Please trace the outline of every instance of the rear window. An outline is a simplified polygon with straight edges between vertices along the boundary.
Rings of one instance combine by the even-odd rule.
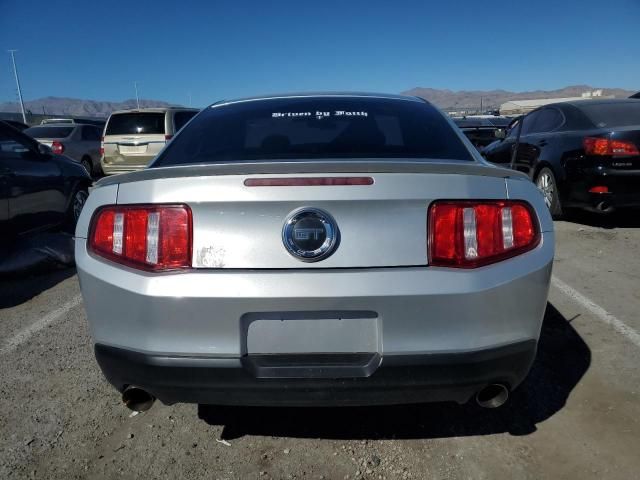
[[[73,126],[68,127],[48,126],[37,126],[35,127],[31,127],[24,130],[24,133],[34,138],[66,138],[71,134],[75,127]]]
[[[179,111],[174,114],[174,127],[175,133],[182,129],[183,126],[198,112],[192,111]]]
[[[165,134],[165,114],[161,112],[147,113],[131,113],[115,114],[111,116],[108,122],[105,134],[108,135],[148,134]]]
[[[620,127],[640,125],[640,101],[632,101],[623,103],[611,103],[587,105],[581,105],[580,108],[598,128],[611,127]]]
[[[41,122],[41,124],[73,124],[76,122],[72,119],[46,119]]]
[[[471,155],[445,118],[434,107],[422,102],[389,99],[322,97],[310,97],[248,101],[209,107],[194,119],[169,145],[153,164],[154,167],[169,165],[223,162],[244,160],[347,158],[430,158],[472,160]]]

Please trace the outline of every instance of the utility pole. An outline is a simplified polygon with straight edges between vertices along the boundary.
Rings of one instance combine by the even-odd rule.
[[[21,107],[21,111],[23,120],[23,123],[27,123],[24,105],[21,90],[14,54],[15,54],[16,50],[8,50],[11,55],[14,73],[17,89],[19,101]]]
[[[140,108],[138,93],[137,81],[134,81],[135,94],[136,94],[137,109],[139,110]]]
[[[480,100],[480,114],[481,114],[485,113],[483,111],[483,98],[481,95]]]

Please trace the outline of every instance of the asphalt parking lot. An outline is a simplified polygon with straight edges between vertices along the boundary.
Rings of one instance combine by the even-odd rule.
[[[593,478],[622,479],[637,478],[640,467],[640,370],[640,214],[631,212],[604,219],[584,214],[570,221],[556,222],[557,247],[553,281],[537,359],[531,374],[503,408],[492,410],[446,404],[346,409],[220,409],[190,405],[165,406],[158,403],[148,412],[133,416],[120,402],[119,396],[103,379],[94,360],[75,272],[72,268],[25,279],[0,282],[0,478],[207,478],[211,479],[284,478],[366,479],[395,478]]]

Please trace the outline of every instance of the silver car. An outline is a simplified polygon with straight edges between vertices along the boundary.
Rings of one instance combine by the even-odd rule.
[[[100,127],[93,125],[56,123],[58,124],[48,124],[30,127],[23,132],[35,139],[39,142],[50,147],[55,154],[64,155],[75,160],[83,165],[90,175],[97,175],[101,173],[100,161],[100,149],[101,131]]]
[[[144,410],[157,398],[168,405],[178,402],[242,405],[359,405],[443,401],[466,402],[474,396],[482,406],[499,407],[526,376],[534,359],[547,299],[554,252],[553,224],[540,192],[524,175],[487,164],[444,114],[427,102],[413,97],[367,94],[318,94],[251,98],[214,104],[198,114],[145,170],[100,180],[84,207],[76,231],[76,262],[97,359],[103,373],[131,409]]]

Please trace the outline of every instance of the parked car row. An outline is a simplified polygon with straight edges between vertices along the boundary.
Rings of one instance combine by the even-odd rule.
[[[640,206],[640,100],[594,100],[548,105],[502,125],[458,125],[480,145],[489,140],[482,129],[489,128],[501,139],[481,150],[486,159],[523,173],[488,166],[434,106],[418,98],[372,94],[315,94],[242,99],[213,105],[195,117],[197,109],[146,109],[113,112],[102,133],[94,124],[50,123],[20,131],[0,121],[0,226],[3,240],[64,223],[75,224],[76,263],[98,363],[108,381],[121,393],[125,404],[135,410],[147,410],[154,401],[249,405],[362,405],[451,400],[463,403],[473,397],[483,407],[499,407],[526,376],[534,360],[547,301],[554,250],[553,215],[573,206],[586,206],[605,211],[615,206]],[[105,174],[132,172],[99,181],[90,197],[87,191],[98,159]],[[98,142],[98,155],[79,159]],[[183,133],[166,145],[184,125]]]
[[[54,154],[63,154],[84,166],[92,177],[135,171],[145,168],[167,143],[199,110],[190,108],[147,108],[143,109],[117,111],[112,113],[106,122],[102,120],[63,118],[50,118],[42,120],[40,125],[30,127],[20,122],[8,120],[4,122],[25,133],[42,144],[50,147]]]

